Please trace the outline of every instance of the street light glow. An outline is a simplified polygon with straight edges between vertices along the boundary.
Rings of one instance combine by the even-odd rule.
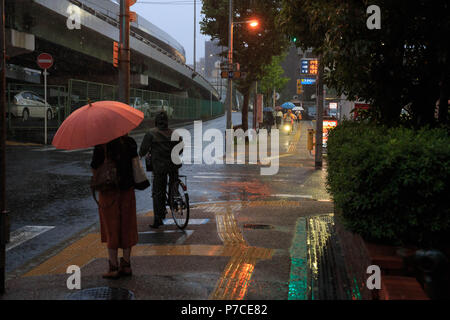
[[[250,22],[250,26],[253,28],[257,27],[259,25],[258,21],[255,20]]]

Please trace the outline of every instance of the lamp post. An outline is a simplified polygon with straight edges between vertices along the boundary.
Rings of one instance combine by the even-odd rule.
[[[233,1],[229,0],[229,28],[228,51],[228,70],[229,72],[231,67],[232,69],[233,57]],[[228,78],[228,85],[227,89],[228,93],[227,94],[228,98],[227,119],[226,129],[231,129],[232,123],[231,125],[232,105],[232,79],[229,75]]]
[[[198,0],[194,0],[194,42],[193,47],[194,45],[193,52],[193,67],[195,73],[196,71],[196,1]]]
[[[5,249],[7,240],[7,222],[6,199],[6,154],[5,150],[6,146],[6,121],[5,117],[6,111],[6,99],[5,95],[6,85],[6,53],[5,30],[5,4],[4,0],[0,0],[0,78],[1,85],[0,90],[0,123],[1,131],[0,146],[1,150],[0,155],[0,294],[5,293],[5,261],[6,253]]]
[[[259,23],[255,20],[250,20],[238,22],[233,22],[233,1],[229,0],[229,28],[228,51],[228,71],[233,71],[233,31],[234,25],[239,24],[244,24],[244,23],[248,24],[253,28],[257,27]],[[232,87],[233,83],[232,78],[229,74],[228,79],[228,85],[227,92],[228,101],[227,116],[227,120],[226,129],[232,129],[232,123],[231,119],[232,113],[232,102],[233,100],[232,95],[233,89]]]

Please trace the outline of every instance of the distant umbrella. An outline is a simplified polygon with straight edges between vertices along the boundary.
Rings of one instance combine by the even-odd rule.
[[[273,112],[274,111],[273,108],[269,107],[264,107],[263,110],[265,112]]]
[[[303,111],[304,110],[301,106],[297,106],[293,108],[292,111]]]
[[[286,102],[282,104],[281,107],[285,109],[292,109],[296,107],[292,102]]]

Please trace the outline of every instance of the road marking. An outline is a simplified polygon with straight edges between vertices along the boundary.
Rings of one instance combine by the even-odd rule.
[[[232,248],[233,253],[219,280],[217,281],[215,289],[210,295],[210,299],[215,300],[243,300],[248,290],[256,263],[261,259],[271,259],[273,254],[274,250],[265,248],[251,247],[244,238],[230,206],[227,205],[226,212],[216,213],[216,218],[217,232],[225,247]]]
[[[189,225],[200,225],[205,224],[210,220],[208,219],[189,219],[188,224]],[[175,223],[173,219],[166,219],[163,221],[164,225],[174,225]]]
[[[154,234],[173,233],[180,233],[181,235],[175,243],[175,245],[181,245],[188,237],[192,235],[194,231],[192,230],[165,230],[163,231],[153,231],[139,232],[139,234]],[[143,244],[137,244],[140,245],[151,245],[151,243],[145,243]]]
[[[271,196],[279,197],[283,197],[298,198],[302,198],[313,199],[313,196],[311,195],[300,195],[284,194],[275,194]]]
[[[37,237],[37,236],[54,228],[54,226],[24,226],[12,232],[11,233],[10,237],[10,241],[6,246],[6,252],[25,242],[33,238]]]
[[[81,149],[69,150],[62,150],[61,152],[67,153],[78,152],[85,152],[89,151],[89,152],[93,150],[94,148],[92,147],[90,148]]]
[[[37,149],[32,149],[31,151],[39,152],[52,151],[56,150],[56,148],[51,146],[49,147],[45,147]]]

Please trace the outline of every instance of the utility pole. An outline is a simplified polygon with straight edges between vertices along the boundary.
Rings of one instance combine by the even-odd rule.
[[[0,294],[5,293],[5,271],[6,251],[7,233],[8,235],[7,224],[6,195],[6,116],[6,68],[6,53],[5,30],[5,0],[0,0],[0,80],[1,84],[0,91],[0,114],[1,136],[0,146],[1,150],[0,161],[0,235]]]
[[[129,104],[130,96],[130,5],[134,4],[137,1],[131,0],[120,0],[120,23],[119,56],[119,101],[126,104]]]
[[[318,61],[317,84],[316,100],[317,106],[316,135],[315,158],[315,169],[317,170],[322,169],[322,163],[323,155],[322,157],[323,141],[323,106],[324,102],[323,89],[323,67],[322,58],[323,57],[319,56]]]
[[[228,71],[233,71],[233,1],[229,0],[229,28],[228,51]],[[227,92],[228,99],[227,118],[227,122],[226,129],[231,129],[232,125],[232,103],[233,99],[232,95],[233,91],[232,84],[232,78],[228,75],[228,94]]]
[[[196,1],[198,0],[194,0],[194,40],[193,57],[193,67],[195,73],[196,71]]]

